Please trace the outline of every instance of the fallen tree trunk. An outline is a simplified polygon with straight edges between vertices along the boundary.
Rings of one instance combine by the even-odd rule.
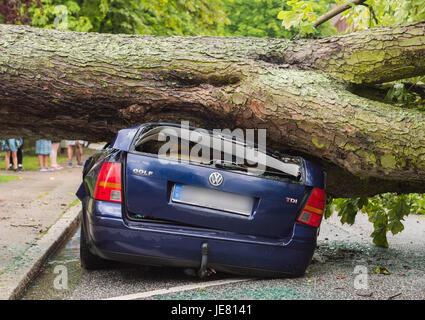
[[[191,124],[208,128],[267,128],[267,142],[269,147],[302,155],[321,163],[328,171],[328,191],[335,196],[371,195],[382,192],[425,192],[425,114],[419,111],[404,109],[356,95],[356,84],[370,84],[425,74],[425,22],[410,25],[376,29],[325,39],[292,41],[280,39],[198,37],[156,37],[64,32],[19,26],[0,25],[0,135],[29,135],[87,139],[91,141],[109,140],[118,129],[143,122],[156,121],[180,122],[187,119]]]

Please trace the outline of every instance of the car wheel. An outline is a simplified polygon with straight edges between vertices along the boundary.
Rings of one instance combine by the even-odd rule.
[[[82,268],[89,270],[94,270],[103,269],[109,267],[112,263],[108,260],[106,260],[95,255],[90,251],[89,246],[87,239],[87,232],[85,226],[84,217],[81,224],[80,241],[80,259]]]

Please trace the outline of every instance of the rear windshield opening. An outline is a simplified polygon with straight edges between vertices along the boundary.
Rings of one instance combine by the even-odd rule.
[[[212,166],[222,170],[226,170],[235,171],[246,174],[266,177],[274,179],[288,178],[294,180],[299,180],[301,175],[301,163],[299,158],[282,155],[268,152],[265,148],[242,141],[230,136],[220,135],[203,130],[166,126],[158,126],[150,129],[141,135],[135,145],[134,150],[143,153],[178,161],[182,161],[200,165]]]

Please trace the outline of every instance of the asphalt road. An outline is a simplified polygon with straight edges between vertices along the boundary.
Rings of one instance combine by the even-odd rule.
[[[30,286],[22,299],[105,299],[109,298],[162,300],[167,299],[305,299],[366,299],[425,299],[425,216],[410,216],[405,222],[405,230],[397,236],[389,236],[390,249],[385,249],[374,246],[369,236],[373,230],[366,217],[360,213],[354,226],[343,226],[335,216],[322,223],[317,249],[311,265],[303,277],[291,279],[249,279],[221,273],[203,280],[185,274],[182,269],[166,268],[151,268],[121,264],[112,269],[99,271],[86,271],[81,269],[79,261],[79,231],[74,236],[58,254],[50,259],[38,277]],[[384,267],[390,274],[375,274],[376,267]]]

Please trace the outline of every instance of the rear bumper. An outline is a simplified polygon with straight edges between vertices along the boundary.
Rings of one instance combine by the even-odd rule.
[[[209,247],[208,260],[208,267],[225,272],[263,276],[291,276],[302,275],[310,262],[316,246],[317,230],[308,226],[296,223],[291,238],[279,240],[261,238],[218,231],[169,225],[163,225],[151,223],[128,223],[121,218],[121,204],[90,200],[85,207],[84,217],[87,226],[90,248],[93,253],[103,258],[107,259],[147,265],[161,265],[199,268],[201,261],[201,247],[203,243],[208,243]]]

